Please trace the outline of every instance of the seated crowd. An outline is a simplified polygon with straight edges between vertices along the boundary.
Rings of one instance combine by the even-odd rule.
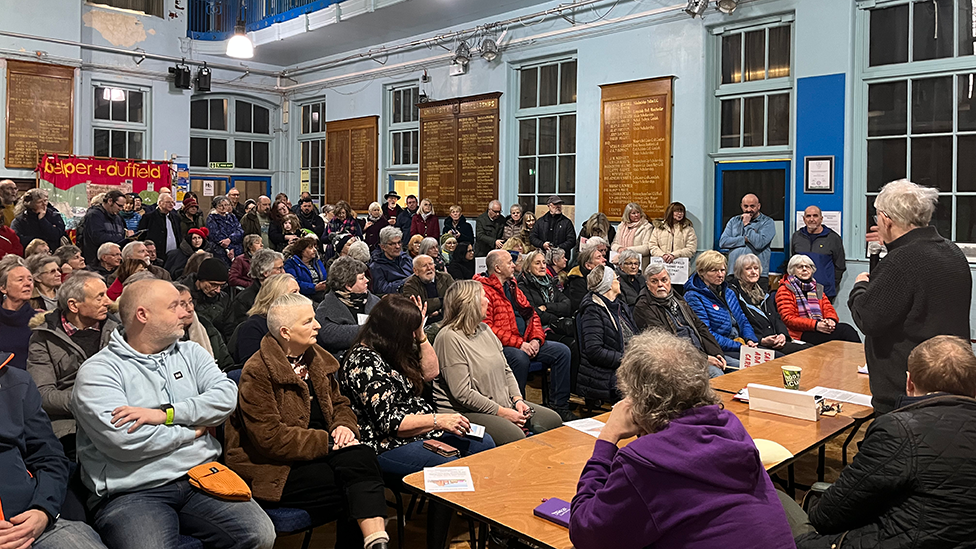
[[[575,418],[571,394],[590,404],[616,403],[580,479],[569,531],[575,547],[793,547],[830,547],[842,537],[862,547],[904,547],[909,536],[972,541],[976,528],[952,514],[976,502],[968,484],[976,475],[967,453],[976,446],[976,359],[967,342],[946,336],[931,338],[910,353],[904,407],[873,422],[854,461],[808,514],[772,485],[748,433],[708,385],[710,379],[739,368],[739,348],[762,347],[782,356],[833,340],[861,342],[856,328],[841,321],[831,302],[844,269],[811,252],[793,254],[777,287],[770,292],[766,220],[755,195],[747,195],[722,238],[732,255],[710,250],[697,254],[697,235],[682,203],[670,204],[663,220],[650,220],[638,203],[628,204],[618,227],[596,213],[576,231],[558,195],[549,198],[539,219],[516,203],[505,217],[495,199],[471,226],[457,204],[440,220],[430,200],[390,192],[361,218],[345,201],[319,208],[305,192],[294,207],[284,194],[241,202],[237,188],[211,201],[211,212],[201,212],[199,198],[188,192],[179,206],[165,188],[154,202],[114,190],[94,199],[72,245],[62,216],[42,189],[31,189],[17,201],[11,227],[0,224],[0,411],[0,463],[28,471],[0,485],[0,547],[177,547],[181,536],[195,537],[207,547],[272,547],[276,531],[265,509],[300,508],[316,526],[336,520],[337,547],[387,548],[385,489],[412,473],[553,429]],[[455,511],[431,500],[427,514],[427,548],[444,549]],[[199,479],[201,469],[217,473],[221,460],[251,491],[229,498]],[[695,261],[687,283],[673,286],[668,265],[683,258]],[[527,402],[526,387],[533,372],[544,372],[543,404]],[[428,451],[432,439],[458,450],[453,456]],[[824,234],[812,209],[805,238]],[[484,437],[469,437],[473,424],[485,427]],[[618,442],[636,435],[642,438],[618,450]],[[688,527],[691,509],[699,526]]]

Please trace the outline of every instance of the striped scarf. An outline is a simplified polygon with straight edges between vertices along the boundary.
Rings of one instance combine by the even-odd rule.
[[[816,290],[817,284],[815,279],[805,282],[799,279],[794,275],[788,275],[784,281],[787,286],[794,295],[797,305],[799,317],[818,320],[822,320],[823,316]]]

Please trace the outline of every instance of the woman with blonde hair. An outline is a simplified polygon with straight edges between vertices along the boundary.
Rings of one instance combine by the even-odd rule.
[[[373,201],[368,208],[368,214],[365,220],[365,224],[363,230],[363,239],[369,247],[371,251],[377,247],[379,242],[379,231],[384,227],[389,225],[384,219],[381,203]]]
[[[536,250],[536,247],[531,244],[530,236],[536,221],[536,217],[534,213],[530,211],[528,211],[523,214],[523,220],[521,233],[518,235],[524,243],[526,252],[530,252]]]
[[[34,255],[49,255],[51,250],[47,242],[39,238],[35,238],[28,243],[24,248],[24,259],[28,258]]]
[[[613,240],[610,249],[618,254],[624,251],[630,250],[638,254],[642,266],[649,265],[651,235],[653,231],[653,226],[648,220],[640,205],[632,202],[625,206],[616,236]]]
[[[702,253],[696,261],[696,271],[685,285],[684,299],[698,317],[708,328],[725,353],[726,361],[729,367],[737,368],[740,346],[745,345],[752,347],[758,347],[758,340],[752,327],[740,306],[734,291],[730,289],[726,281],[727,258],[716,250],[709,250]]]
[[[425,238],[430,237],[440,239],[440,225],[430,200],[425,198],[421,201],[417,212],[413,216],[411,223],[410,233],[415,236],[420,235]]]
[[[260,347],[262,338],[269,332],[267,318],[268,312],[273,302],[279,297],[286,294],[299,292],[299,286],[294,277],[288,273],[273,275],[264,280],[256,297],[254,304],[248,312],[248,318],[236,328],[228,343],[229,350],[236,364],[244,364]]]
[[[651,234],[649,243],[651,256],[660,257],[667,263],[671,263],[676,258],[693,258],[697,250],[697,238],[693,224],[686,216],[685,206],[679,202],[673,202],[668,207],[665,213],[664,220],[655,226]]]
[[[605,214],[601,212],[596,212],[589,217],[583,225],[579,235],[578,249],[582,250],[584,246],[584,241],[594,237],[601,237],[609,243],[615,241],[616,231]]]

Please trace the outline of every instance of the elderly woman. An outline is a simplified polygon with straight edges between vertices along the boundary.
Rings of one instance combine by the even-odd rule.
[[[461,241],[457,246],[451,257],[451,260],[447,267],[448,272],[455,281],[472,279],[475,273],[475,251],[472,243]]]
[[[369,206],[367,215],[363,231],[363,239],[372,251],[379,245],[379,231],[384,227],[389,225],[384,220],[382,210],[382,206],[377,202],[372,202]]]
[[[132,258],[123,260],[114,274],[115,279],[108,288],[107,295],[114,303],[121,295],[123,291],[125,282],[133,275],[141,271],[147,270],[148,266],[144,260],[136,258]]]
[[[197,315],[195,311],[195,304],[189,288],[181,283],[173,284],[180,293],[180,305],[187,311],[188,315],[182,319],[184,333],[181,339],[183,341],[192,341],[198,344],[213,357],[219,368],[224,371],[228,371],[234,367],[235,363],[220,332],[207,317]],[[137,275],[128,278],[129,281],[135,280]]]
[[[713,249],[700,254],[696,262],[696,271],[685,285],[684,299],[706,326],[722,348],[730,366],[737,366],[740,347],[744,344],[755,348],[758,344],[758,340],[733,291],[729,288],[726,279],[726,257]]]
[[[63,245],[55,250],[53,255],[57,258],[62,274],[62,281],[66,280],[73,271],[85,269],[86,264],[80,248],[73,245]]]
[[[25,267],[23,258],[8,254],[0,262],[0,294],[4,295],[0,308],[0,331],[3,335],[0,339],[0,350],[14,354],[8,365],[22,370],[26,369],[29,343],[32,331],[28,324],[36,312],[30,303],[34,285],[30,270]]]
[[[272,275],[285,273],[284,266],[284,257],[281,253],[268,249],[262,248],[254,252],[251,258],[248,277],[253,283],[235,295],[231,305],[231,325],[239,325],[247,316],[247,312],[254,304],[256,297],[260,290],[263,281]]]
[[[439,414],[423,396],[424,386],[439,374],[437,357],[424,332],[424,310],[419,298],[410,299],[398,294],[389,294],[376,305],[347,356],[339,375],[343,394],[348,396],[359,420],[361,440],[377,452],[381,470],[398,478],[458,459],[429,451],[424,446],[424,441],[433,438],[454,447],[464,456],[491,448],[495,445],[487,432],[482,440],[465,436],[470,430],[470,422],[458,413]],[[453,511],[443,506],[432,503],[428,513],[427,534],[427,549],[442,549],[446,544]]]
[[[506,218],[502,238],[503,241],[507,241],[511,238],[516,237],[520,237],[524,226],[523,207],[518,204],[513,204],[510,208],[510,215]]]
[[[814,345],[835,340],[861,343],[860,337],[853,327],[845,323],[840,323],[838,315],[823,291],[823,285],[816,282],[813,276],[816,269],[812,259],[806,255],[798,254],[790,259],[787,269],[788,275],[782,280],[775,297],[776,307],[792,338]]]
[[[251,258],[255,252],[263,248],[263,243],[260,235],[252,234],[244,236],[242,248],[244,253],[236,256],[231,264],[229,271],[229,283],[232,287],[243,288],[249,287],[253,282],[249,275]]]
[[[759,344],[766,348],[773,349],[783,354],[788,354],[810,347],[807,344],[793,340],[777,311],[774,297],[765,292],[760,284],[761,266],[759,258],[754,254],[742,254],[736,259],[732,278],[727,279],[729,287],[735,292],[742,310],[759,340]]]
[[[437,239],[428,236],[421,241],[419,249],[419,254],[430,256],[434,261],[436,271],[446,272],[446,265],[443,259]]]
[[[430,237],[437,239],[440,237],[440,226],[439,221],[434,211],[432,203],[429,199],[425,198],[421,200],[418,211],[412,216],[410,231],[410,235],[419,235],[425,238]]]
[[[455,204],[450,207],[449,212],[449,217],[444,220],[442,234],[446,235],[448,234],[454,237],[458,243],[463,242],[474,243],[474,237],[473,229],[462,213],[462,209],[460,205]]]
[[[229,267],[236,256],[244,255],[243,241],[244,233],[238,218],[233,214],[233,207],[228,197],[220,195],[214,198],[212,204],[214,211],[207,218],[206,225],[210,233],[210,240],[222,249],[225,253],[214,255],[221,258]]]
[[[24,258],[26,259],[34,255],[49,255],[51,249],[47,242],[39,238],[34,238],[24,249]]]
[[[318,257],[316,248],[318,243],[317,239],[310,237],[306,237],[294,241],[286,248],[284,254],[287,259],[284,264],[285,271],[293,276],[299,284],[301,293],[317,303],[322,300],[328,287],[326,280],[327,273],[324,265]]]
[[[61,239],[65,234],[65,223],[59,212],[48,201],[48,191],[36,188],[27,191],[18,202],[15,208],[15,217],[11,224],[11,229],[20,237],[21,243],[25,248],[35,239],[40,239],[47,243],[49,250],[55,250],[60,244]]]
[[[313,524],[321,524],[340,514],[336,547],[355,549],[359,547],[361,531],[365,549],[387,549],[389,537],[385,531],[386,503],[382,476],[373,449],[358,442],[359,430],[356,417],[347,398],[342,395],[335,377],[340,366],[333,357],[315,344],[318,328],[311,301],[300,295],[289,294],[277,298],[268,310],[268,335],[261,340],[260,349],[244,366],[240,379],[238,408],[226,424],[226,463],[251,486],[254,498],[268,505],[303,509],[311,515]]]
[[[525,438],[524,427],[536,434],[561,426],[562,420],[556,412],[539,405],[530,406],[524,400],[515,377],[506,360],[501,343],[484,320],[487,316],[488,302],[481,283],[471,280],[462,280],[451,286],[444,298],[445,316],[434,346],[441,372],[434,385],[434,398],[438,411],[442,413],[461,412],[471,422],[484,426],[497,446]]]
[[[236,364],[244,364],[260,347],[262,338],[268,333],[267,315],[272,303],[281,295],[299,292],[299,285],[290,274],[277,274],[269,277],[263,282],[252,307],[247,312],[247,318],[238,325],[228,342],[228,348]]]
[[[557,280],[560,289],[561,291],[568,275],[567,267],[568,265],[568,258],[565,251],[557,247],[552,247],[546,254],[547,273]]]
[[[577,314],[580,354],[580,366],[577,381],[577,394],[585,398],[613,402],[619,400],[616,371],[620,366],[624,350],[630,340],[638,331],[629,308],[618,299],[621,284],[617,275],[611,267],[600,265],[591,270],[587,278],[588,294],[583,298]]]
[[[685,206],[679,202],[674,202],[667,208],[663,222],[655,227],[650,237],[651,255],[655,257],[661,257],[667,263],[671,263],[676,258],[693,258],[697,250],[697,238],[693,224],[686,216]]]
[[[341,257],[334,262],[328,276],[328,285],[329,291],[316,309],[316,317],[321,326],[319,334],[319,344],[334,355],[341,356],[352,346],[361,328],[360,315],[369,315],[380,299],[368,291],[369,280],[366,275],[367,268],[366,264],[351,257]]]
[[[610,249],[618,254],[630,250],[638,254],[638,272],[641,265],[649,265],[650,253],[651,249],[650,244],[653,226],[648,220],[640,205],[632,202],[625,206],[617,232]],[[617,256],[617,263],[623,260]]]
[[[632,311],[641,291],[646,285],[645,279],[641,272],[641,255],[636,251],[632,249],[626,249],[617,255],[617,273],[619,277],[622,297],[623,301]]]
[[[356,215],[349,204],[345,200],[340,200],[335,205],[333,212],[334,215],[331,220],[327,222],[326,227],[325,236],[330,239],[335,235],[343,233],[347,233],[362,238],[363,233],[359,224],[356,219]]]
[[[601,549],[609,547],[679,547],[687,549],[740,548],[788,549],[795,546],[785,513],[753,441],[736,416],[721,405],[722,399],[710,388],[705,357],[688,341],[658,330],[634,337],[618,371],[619,390],[625,398],[616,405],[596,441],[592,456],[583,469],[571,509],[569,535],[576,549]],[[620,449],[617,444],[634,436],[639,437]]]
[[[61,273],[57,257],[50,255],[32,255],[25,262],[25,266],[31,273],[34,283],[34,289],[30,300],[32,308],[41,311],[50,311],[57,308],[57,292],[62,284]]]

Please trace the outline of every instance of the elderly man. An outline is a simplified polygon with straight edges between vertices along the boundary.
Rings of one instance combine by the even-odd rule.
[[[240,191],[233,186],[227,193],[226,196],[229,200],[232,206],[232,214],[240,221],[246,213],[245,207],[240,201]]]
[[[58,304],[56,309],[34,317],[30,324],[33,331],[30,339],[27,369],[33,378],[42,397],[42,405],[52,422],[55,435],[61,440],[66,452],[73,457],[75,424],[70,402],[76,375],[82,363],[107,345],[111,334],[119,325],[118,319],[107,312],[111,301],[106,294],[106,284],[96,273],[81,271],[75,273],[64,282],[58,293]]]
[[[83,254],[88,264],[93,264],[98,257],[97,253],[105,243],[113,243],[120,247],[125,245],[127,237],[132,235],[133,231],[127,229],[124,221],[118,213],[124,209],[126,201],[125,194],[117,190],[113,190],[106,193],[99,205],[89,208],[85,215],[81,235]]]
[[[502,344],[505,357],[517,380],[520,391],[524,396],[531,361],[540,362],[551,371],[550,403],[553,410],[566,422],[577,418],[569,409],[571,352],[567,345],[554,341],[547,341],[538,315],[518,286],[514,276],[515,267],[511,254],[504,250],[492,250],[486,258],[487,278],[476,274],[473,279],[482,283],[488,303],[488,310],[485,320]]]
[[[396,224],[396,220],[402,209],[396,202],[401,198],[395,190],[389,192],[384,196],[385,204],[382,209],[384,219],[387,220],[388,225],[392,226]]]
[[[153,263],[149,249],[149,245],[153,241],[134,241],[129,243],[122,249],[121,256],[122,260],[131,259],[140,259],[146,263],[149,271],[157,278],[168,281],[172,279],[171,274],[163,268]]]
[[[241,219],[241,225],[245,235],[252,234],[261,235],[263,247],[267,249],[271,249],[271,245],[268,234],[271,221],[270,215],[271,201],[269,197],[263,195],[258,198],[255,208]]]
[[[488,203],[487,211],[481,214],[476,220],[476,230],[474,247],[476,257],[486,257],[489,251],[501,248],[504,244],[502,238],[505,225],[505,218],[502,214],[502,206],[499,200],[493,200]]]
[[[663,263],[650,263],[644,272],[646,287],[641,290],[633,312],[635,323],[641,332],[656,329],[663,329],[682,339],[686,339],[707,356],[709,375],[714,378],[723,374],[726,367],[738,367],[738,360],[726,358],[721,347],[707,327],[696,315],[682,297],[672,290],[670,276]]]
[[[790,243],[791,255],[802,254],[811,258],[816,268],[814,275],[815,280],[823,285],[825,295],[832,300],[836,297],[843,274],[846,269],[846,262],[844,246],[840,235],[823,225],[823,215],[819,207],[811,205],[804,210],[804,227],[798,230],[792,235]]]
[[[760,212],[761,205],[757,195],[749,193],[743,197],[740,204],[742,214],[731,218],[724,229],[720,239],[719,246],[730,250],[728,264],[733,265],[739,256],[748,253],[753,253],[759,257],[762,268],[761,275],[768,280],[769,267],[771,252],[771,244],[775,234],[775,225],[773,220]]]
[[[442,301],[448,289],[454,282],[452,276],[445,272],[436,271],[434,260],[426,254],[419,254],[413,261],[413,270],[414,274],[407,278],[402,288],[402,294],[409,297],[417,295],[427,306],[427,317],[432,323],[443,319]]]
[[[198,316],[206,318],[215,325],[227,341],[236,327],[230,320],[231,305],[229,294],[225,290],[228,278],[228,267],[218,258],[209,258],[202,262],[197,273],[190,275],[181,281],[189,287],[195,306],[195,311]]]
[[[88,264],[88,270],[96,273],[106,279],[112,274],[122,261],[122,255],[120,245],[110,242],[105,242],[97,249],[97,262]]]
[[[976,442],[976,361],[969,340],[948,336],[937,336],[918,345],[907,358],[906,396],[901,397],[894,412],[877,417],[869,427],[852,462],[812,508],[808,517],[790,497],[779,493],[800,549],[835,547],[971,547],[976,535],[976,524],[970,512],[976,505],[976,462],[972,457]]]
[[[402,209],[397,215],[395,225],[392,225],[401,230],[401,235],[410,235],[411,231],[410,232],[413,217],[419,210],[419,205],[418,198],[414,195],[407,195],[406,202],[406,208]],[[406,245],[405,240],[402,244],[405,249]]]
[[[310,196],[305,196],[299,200],[296,214],[303,228],[311,231],[320,239],[322,238],[325,230],[325,222],[320,216]]]
[[[248,287],[236,294],[231,304],[230,312],[231,320],[231,325],[235,327],[247,318],[247,313],[253,305],[263,281],[272,275],[284,273],[284,256],[279,252],[268,249],[259,249],[252,256],[248,275],[253,282]]]
[[[152,266],[163,267],[163,262],[161,258],[159,258],[156,245],[154,241],[149,239],[145,239],[147,240],[141,241],[145,244],[148,256],[149,264]]]
[[[144,231],[143,236],[146,240],[151,240],[159,245],[158,255],[164,262],[168,253],[172,252],[178,248],[182,238],[179,214],[174,210],[175,202],[171,195],[163,193],[158,196],[157,207],[153,212],[143,215],[139,222],[138,231]]]
[[[407,278],[413,274],[412,260],[408,254],[402,250],[402,233],[400,229],[395,227],[384,227],[379,234],[379,246],[372,253],[369,265],[370,272],[373,276],[373,292],[380,295],[400,292]]]
[[[570,300],[573,313],[579,309],[581,301],[588,291],[587,286],[587,277],[593,268],[599,265],[605,265],[606,261],[605,257],[598,246],[591,245],[589,242],[580,253],[578,265],[571,269],[564,284],[564,288],[563,292]]]
[[[7,179],[0,182],[0,210],[2,210],[3,220],[3,226],[10,227],[15,217],[14,209],[17,198],[17,187],[14,181]]]
[[[78,425],[78,455],[82,481],[93,494],[94,524],[111,549],[176,547],[181,533],[205,540],[213,547],[272,548],[275,539],[274,528],[265,512],[253,500],[232,502],[214,497],[190,485],[187,475],[191,468],[217,460],[221,453],[220,444],[208,434],[208,428],[222,425],[237,406],[237,385],[220,371],[211,356],[196,343],[179,341],[183,334],[183,319],[188,313],[180,304],[180,294],[170,282],[143,279],[127,286],[118,303],[124,331],[113,331],[109,345],[87,361],[77,374],[72,403]]]
[[[872,272],[859,274],[849,297],[848,306],[856,325],[865,336],[865,351],[869,372],[873,406],[878,413],[885,413],[895,408],[898,398],[904,395],[906,363],[909,354],[916,345],[937,335],[954,335],[968,340],[970,336],[970,313],[972,278],[966,257],[956,245],[942,237],[934,226],[929,225],[938,200],[938,193],[935,189],[919,186],[905,179],[885,184],[875,201],[877,227],[872,227],[870,238],[880,238],[889,251]]]
[[[556,195],[548,197],[547,203],[549,211],[537,220],[530,234],[530,239],[532,246],[542,249],[547,252],[554,247],[562,248],[569,255],[576,243],[576,233],[572,223],[567,217],[562,214],[563,199]]]

